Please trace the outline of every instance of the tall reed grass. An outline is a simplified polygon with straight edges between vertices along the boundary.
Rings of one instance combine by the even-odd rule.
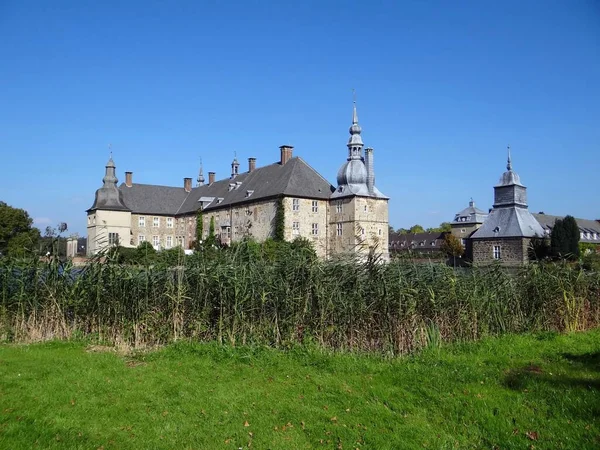
[[[67,264],[0,260],[0,339],[17,342],[84,337],[135,347],[158,345],[181,339],[189,339],[236,344],[262,344],[281,346],[308,343],[334,349],[402,354],[427,346],[438,346],[446,342],[475,340],[485,336],[534,331],[575,331],[598,326],[600,322],[600,274],[565,264],[536,264],[511,272],[497,266],[456,270],[441,264],[413,264],[407,261],[379,264],[375,261],[319,261],[309,252],[291,251],[277,257],[260,255],[250,246],[240,245],[234,250],[194,255],[175,267],[151,267],[127,266],[95,261],[80,269]]]

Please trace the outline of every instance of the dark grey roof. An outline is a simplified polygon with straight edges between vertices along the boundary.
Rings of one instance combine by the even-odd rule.
[[[589,239],[586,235],[579,240],[583,242],[600,243],[600,237],[595,237],[600,235],[600,222],[594,220],[575,218],[581,233],[590,233],[591,235]],[[543,228],[550,233],[557,219],[563,219],[564,217],[539,213],[533,215]]]
[[[455,215],[454,222],[463,224],[474,223],[483,223],[488,214],[485,212],[477,208],[473,200],[471,200],[468,207],[464,209]]]
[[[115,164],[111,156],[105,167],[105,175],[103,178],[103,186],[96,191],[94,203],[87,211],[88,212],[96,210],[129,211],[129,209],[124,202],[123,196],[121,192],[117,187],[118,180],[115,174]]]
[[[403,251],[407,250],[426,251],[439,251],[444,240],[445,232],[434,232],[414,233],[400,234],[392,231],[389,235],[389,249],[392,251]]]
[[[511,237],[544,237],[544,230],[530,212],[526,208],[516,207],[510,207],[506,208],[496,208],[491,211],[482,226],[470,237],[474,239],[504,238]]]
[[[193,188],[188,194],[182,187],[174,187],[140,184],[134,184],[129,188],[123,183],[120,187],[125,203],[133,212],[141,214],[179,215],[197,212],[202,198],[204,210],[218,209],[245,202],[253,202],[282,195],[293,197],[320,199],[329,199],[334,187],[300,157],[293,157],[285,164],[276,163],[240,174],[233,178],[228,178]]]
[[[205,185],[194,188],[179,210],[177,214],[187,214],[196,211],[200,206],[200,200],[203,200],[203,208],[207,210],[218,209],[247,202],[254,202],[283,195],[293,197],[320,199],[328,199],[334,187],[300,157],[293,157],[286,164],[275,163],[240,174],[235,177],[223,179],[209,185]]]
[[[143,214],[176,215],[185,200],[190,194],[182,187],[174,187],[134,183],[131,187],[126,186],[124,182],[118,187],[122,193],[125,204],[130,208],[133,213]]]

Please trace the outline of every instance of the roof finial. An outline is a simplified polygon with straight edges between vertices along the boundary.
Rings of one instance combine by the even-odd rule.
[[[356,91],[357,90],[353,89],[353,113],[352,124],[358,124],[358,120],[356,106]]]
[[[199,174],[197,180],[197,186],[201,186],[204,185],[204,181],[205,181],[203,173],[203,167],[202,158],[200,158],[200,165]]]
[[[108,159],[112,159],[112,144],[109,143],[108,147],[109,151],[110,158]]]
[[[507,162],[507,170],[510,171],[512,170],[512,165],[510,149],[510,145],[508,145],[507,148],[508,153]]]

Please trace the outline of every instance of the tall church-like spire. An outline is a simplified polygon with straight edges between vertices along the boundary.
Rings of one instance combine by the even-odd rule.
[[[203,165],[201,157],[200,160],[200,165],[199,172],[197,180],[197,186],[203,186],[205,181],[205,179],[203,173]]]

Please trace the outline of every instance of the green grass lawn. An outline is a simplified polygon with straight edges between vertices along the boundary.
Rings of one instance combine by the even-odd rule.
[[[126,357],[79,343],[54,342],[34,345],[0,345],[0,449],[60,448],[107,449],[253,448],[260,449],[332,448],[337,449],[433,448],[570,449],[600,448],[600,329],[590,332],[567,335],[512,336],[429,351],[410,357],[388,360],[370,356],[332,355],[316,350],[294,349],[286,352],[270,349],[181,343],[155,352]]]

